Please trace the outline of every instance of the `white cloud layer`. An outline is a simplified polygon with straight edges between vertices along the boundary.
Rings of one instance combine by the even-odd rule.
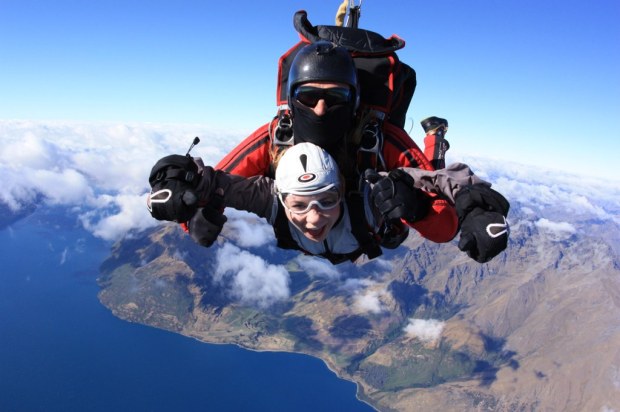
[[[0,172],[3,177],[3,189],[0,193],[0,201],[14,211],[32,203],[73,207],[78,220],[95,235],[107,240],[117,240],[132,231],[138,231],[158,224],[146,210],[144,195],[149,190],[148,177],[151,168],[159,158],[172,153],[185,154],[194,136],[203,136],[203,141],[193,150],[192,155],[203,157],[207,164],[214,164],[244,136],[235,136],[193,125],[167,125],[145,124],[139,125],[12,121],[0,120],[0,134],[3,143],[0,147]]]
[[[433,319],[419,319],[411,318],[408,325],[404,329],[405,333],[411,338],[415,338],[428,343],[436,341],[440,336],[446,323]]]
[[[147,212],[144,202],[150,169],[159,158],[172,153],[185,154],[194,136],[201,136],[202,142],[192,150],[192,154],[203,158],[206,164],[214,164],[246,136],[211,129],[201,125],[131,124],[36,122],[0,120],[0,172],[3,178],[3,189],[0,193],[0,202],[15,211],[29,204],[66,206],[75,212],[76,219],[95,235],[108,240],[116,240],[130,233],[158,224]],[[476,173],[489,181],[514,204],[519,203],[527,220],[542,230],[566,236],[573,231],[579,231],[593,219],[620,224],[620,186],[617,181],[608,181],[529,167],[518,164],[471,157],[457,159],[469,164]],[[262,247],[273,242],[272,230],[264,223],[257,225],[246,215],[227,210],[232,241],[243,247]],[[322,259],[299,259],[300,265],[312,276],[338,278],[346,275],[347,265],[339,265],[338,271]]]

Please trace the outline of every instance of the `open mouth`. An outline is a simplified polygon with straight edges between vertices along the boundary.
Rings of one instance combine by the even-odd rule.
[[[313,238],[321,238],[326,229],[326,227],[321,227],[323,228],[315,229],[307,229],[306,231],[309,236]]]

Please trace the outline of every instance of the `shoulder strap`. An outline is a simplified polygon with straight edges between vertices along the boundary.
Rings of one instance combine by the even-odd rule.
[[[273,225],[274,232],[277,242],[277,246],[284,249],[290,249],[301,250],[307,253],[306,251],[301,248],[294,240],[290,232],[290,229],[288,224],[288,220],[285,214],[284,209],[281,205],[278,205],[278,209],[276,219]]]
[[[352,224],[351,225],[353,234],[360,245],[361,252],[367,255],[370,260],[382,255],[382,251],[379,245],[379,241],[370,230],[369,231],[364,211],[364,204],[361,193],[356,191],[357,192],[350,192],[347,196],[347,204]],[[355,224],[355,222],[363,222],[363,224]]]

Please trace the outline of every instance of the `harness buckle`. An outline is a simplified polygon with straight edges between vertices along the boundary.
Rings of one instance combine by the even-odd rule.
[[[272,134],[273,138],[273,144],[280,146],[292,146],[294,143],[294,139],[292,126],[293,122],[291,116],[285,113],[280,115],[277,122]]]
[[[363,129],[359,146],[357,150],[357,171],[360,178],[360,188],[363,181],[363,175],[365,170],[370,168],[376,170],[381,169],[386,171],[386,164],[383,155],[383,135],[380,120],[374,120],[367,123]]]

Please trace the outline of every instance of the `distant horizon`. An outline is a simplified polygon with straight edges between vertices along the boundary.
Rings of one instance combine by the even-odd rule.
[[[202,141],[191,151],[195,156],[209,141],[211,132],[217,133],[218,137],[223,134],[231,138],[226,144],[226,149],[231,149],[261,125],[257,125],[256,128],[245,128],[241,126],[234,128],[212,125],[205,122],[158,122],[136,121],[93,120],[31,119],[16,119],[0,119],[0,125],[8,125],[12,123],[41,125],[72,126],[102,127],[107,126],[134,127],[140,129],[146,129],[151,128],[155,129],[170,130],[176,128],[187,131],[186,135],[178,137],[179,142],[177,151],[172,150],[168,153],[161,153],[162,158],[165,154],[185,152],[196,135]],[[613,175],[608,172],[586,168],[563,167],[559,165],[541,165],[527,159],[514,159],[507,155],[487,154],[467,150],[466,143],[453,139],[449,133],[446,138],[452,144],[446,155],[447,164],[456,162],[465,163],[465,159],[479,158],[530,167],[532,171],[536,170],[542,175],[544,171],[566,174],[592,179],[599,179],[613,183],[620,183],[620,175]],[[423,148],[423,133],[421,127],[416,136],[415,129],[409,133],[416,144]],[[221,159],[211,159],[214,164]],[[411,124],[410,118],[407,125]],[[418,125],[413,124],[414,129]],[[202,136],[198,132],[202,131]]]
[[[151,168],[159,158],[172,153],[185,154],[194,136],[200,136],[203,141],[191,151],[193,156],[201,157],[206,164],[215,164],[243,138],[239,133],[195,125],[140,123],[125,124],[112,122],[37,122],[0,120],[0,133],[3,137],[3,144],[0,148],[0,171],[3,175],[5,191],[0,192],[0,201],[15,211],[33,201],[45,205],[63,205],[72,207],[82,225],[96,236],[108,240],[119,239],[132,230],[140,230],[161,224],[150,216],[146,208],[145,197],[149,190],[148,177]],[[448,162],[465,162],[480,177],[488,181],[511,201],[537,206],[561,204],[564,209],[592,213],[620,223],[620,186],[616,181],[578,175],[573,171],[554,171],[549,167],[536,167],[518,162],[494,159],[490,156],[470,155],[458,150],[458,140],[447,154]]]

